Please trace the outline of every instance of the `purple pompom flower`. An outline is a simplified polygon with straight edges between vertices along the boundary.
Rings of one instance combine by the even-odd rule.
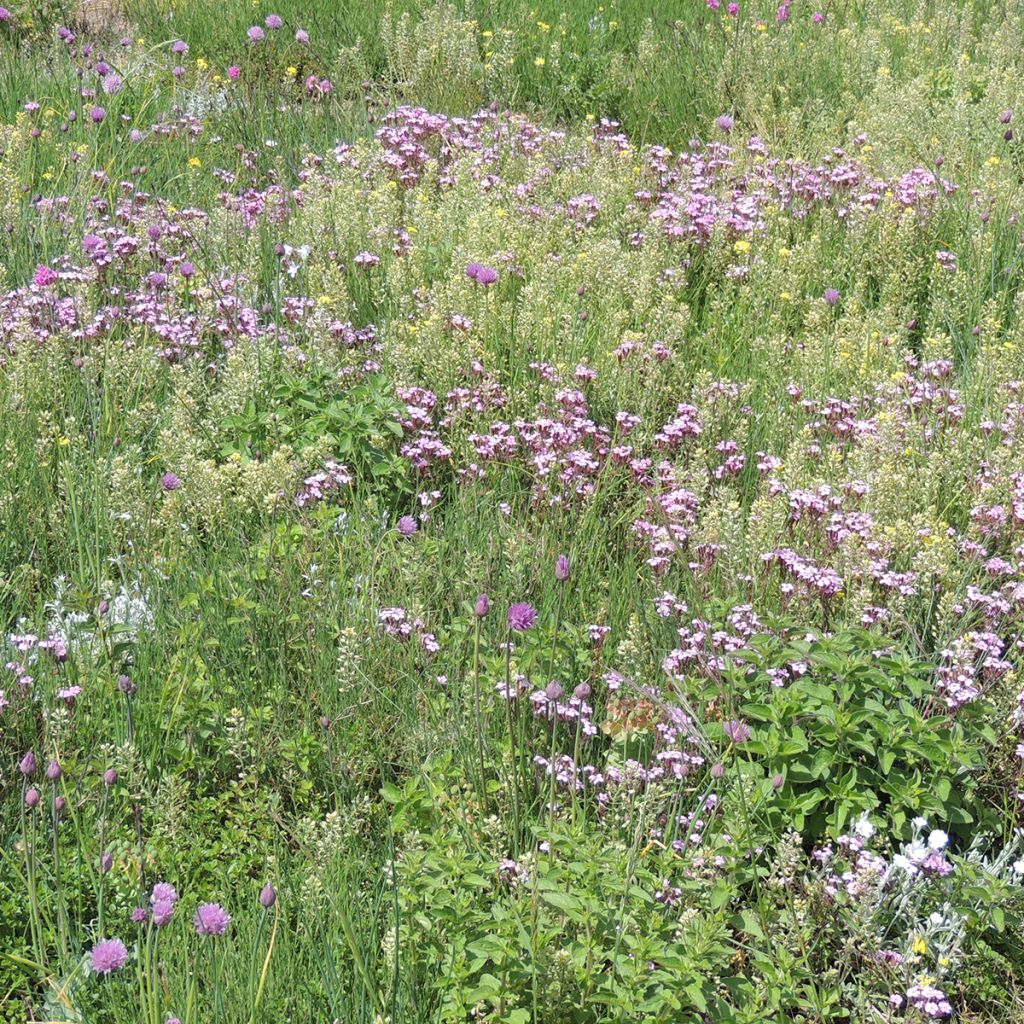
[[[510,628],[518,632],[523,632],[529,630],[536,623],[537,613],[533,606],[525,602],[521,602],[512,605],[508,611],[508,621]]]
[[[279,15],[271,13],[265,19],[265,23],[266,27],[272,30],[276,30],[281,28],[283,24],[282,18]]]
[[[172,491],[177,490],[180,486],[180,480],[177,475],[172,472],[169,472],[164,474],[161,480],[161,485],[164,491]]]
[[[262,28],[258,26],[252,26],[247,31],[247,36],[250,41],[254,43],[262,42],[265,38],[265,34]]]
[[[276,901],[277,896],[276,891],[273,886],[268,882],[261,890],[259,894],[259,901],[262,907],[266,909],[272,908]]]
[[[92,970],[98,974],[108,974],[123,967],[127,960],[127,950],[122,940],[114,938],[100,941],[92,949],[90,953],[90,959]]]
[[[412,537],[417,531],[417,522],[413,516],[405,515],[398,520],[397,529],[400,535],[404,537]]]
[[[489,598],[487,594],[480,594],[476,600],[474,608],[474,614],[479,618],[484,618],[489,614],[490,606]]]
[[[225,934],[231,921],[230,915],[217,903],[204,903],[197,909],[194,919],[195,930],[199,935],[218,936]]]
[[[555,578],[560,582],[565,582],[570,578],[571,570],[569,560],[566,555],[562,554],[556,559],[555,568]]]

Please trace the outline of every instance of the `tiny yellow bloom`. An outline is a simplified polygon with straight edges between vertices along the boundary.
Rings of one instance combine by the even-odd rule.
[[[920,955],[928,952],[928,945],[924,938],[920,936],[915,936],[912,946],[913,952]]]
[[[197,169],[202,166],[201,160],[197,157],[194,156],[189,159],[188,164],[190,168]]]
[[[483,38],[487,38],[488,39],[493,37],[493,30],[484,30],[482,33]]]
[[[200,71],[204,71],[208,69],[209,65],[207,61],[203,57],[198,57],[196,63],[197,67]]]
[[[780,299],[785,302],[791,301],[792,297],[791,293],[787,291],[783,291],[780,295]]]
[[[543,67],[545,64],[545,59],[542,57],[537,57],[534,61],[535,66],[539,67]]]
[[[287,69],[287,75],[293,78],[297,77],[298,72],[297,68],[294,66],[289,66]]]
[[[735,242],[732,249],[738,254],[742,254],[749,253],[751,249],[751,245],[749,241],[745,239],[740,239]]]

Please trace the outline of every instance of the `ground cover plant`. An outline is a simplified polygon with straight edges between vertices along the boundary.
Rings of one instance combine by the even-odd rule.
[[[1024,320],[1020,319],[1024,164],[1017,140],[1024,10],[985,3],[840,2],[396,3],[31,2],[0,8],[0,1021],[90,1024],[315,1021],[347,1023],[1022,1021],[1024,679]]]

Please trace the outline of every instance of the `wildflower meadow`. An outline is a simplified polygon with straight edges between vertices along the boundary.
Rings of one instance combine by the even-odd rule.
[[[977,0],[9,0],[0,9],[0,1023],[5,1024],[837,1024],[1024,1023],[1024,156],[1024,3]]]

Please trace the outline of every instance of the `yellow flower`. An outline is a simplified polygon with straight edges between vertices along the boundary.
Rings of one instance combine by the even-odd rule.
[[[542,21],[538,21],[537,25],[543,33],[547,33],[550,29],[550,25]]]
[[[293,78],[297,76],[298,71],[295,66],[289,66],[287,69],[287,75]]]
[[[207,61],[204,58],[200,57],[196,60],[197,67],[200,71],[204,71],[208,69],[209,65]]]
[[[785,302],[791,301],[792,297],[791,293],[787,291],[783,291],[780,295],[780,299]]]
[[[539,67],[543,67],[545,63],[545,59],[542,57],[537,57],[534,61],[535,66]]]
[[[749,253],[751,249],[751,245],[749,241],[745,239],[740,239],[733,244],[733,251],[738,254],[742,254]]]
[[[202,166],[201,161],[198,157],[193,156],[189,159],[188,164],[189,168],[197,169]]]
[[[914,953],[919,955],[927,953],[928,949],[928,945],[924,938],[920,936],[915,936],[912,946],[912,949]]]
[[[482,37],[488,39],[493,37],[493,31],[489,30],[482,31]]]

